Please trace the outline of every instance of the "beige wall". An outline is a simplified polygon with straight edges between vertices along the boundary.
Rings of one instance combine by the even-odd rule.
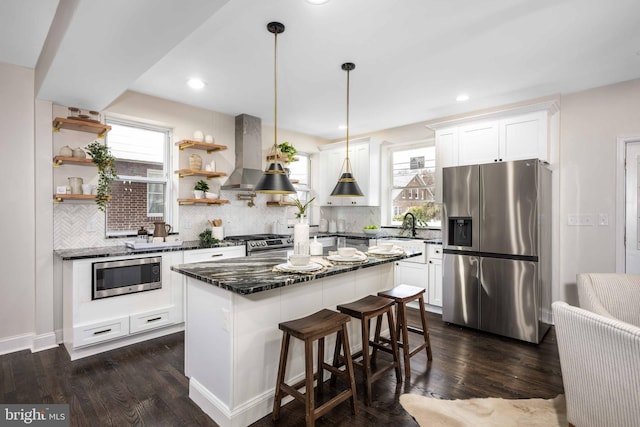
[[[3,199],[0,205],[0,227],[2,239],[2,246],[0,250],[0,320],[0,354],[11,350],[13,345],[22,341],[21,336],[27,340],[35,331],[34,317],[35,293],[34,265],[35,253],[34,164],[34,71],[30,69],[0,63],[0,126],[4,138],[0,144],[0,156],[2,163],[0,170],[0,180],[3,184]]]
[[[616,206],[616,175],[617,137],[640,135],[640,79],[622,83],[566,95],[561,97],[560,174],[560,207],[559,211],[560,233],[561,280],[559,298],[576,304],[575,279],[577,272],[614,272],[616,268],[615,248],[616,210],[623,207]],[[567,225],[567,215],[576,213],[594,214],[596,220],[599,213],[606,213],[609,217],[609,226],[576,227]]]

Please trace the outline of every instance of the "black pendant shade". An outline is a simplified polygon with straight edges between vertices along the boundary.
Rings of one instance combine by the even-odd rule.
[[[340,177],[338,181],[331,194],[331,196],[346,197],[351,197],[364,196],[352,173],[348,172],[344,172]]]
[[[289,194],[297,192],[288,178],[286,172],[280,163],[273,161],[269,166],[260,180],[255,187],[255,191],[258,192],[272,194]]]
[[[340,67],[347,72],[347,100],[346,104],[347,108],[346,119],[346,156],[341,173],[337,183],[330,196],[345,197],[360,197],[364,195],[351,171],[351,167],[349,159],[349,109],[350,99],[349,95],[350,81],[349,74],[355,67],[355,63],[345,63]]]
[[[269,165],[261,178],[254,188],[256,192],[271,194],[289,194],[296,193],[296,190],[290,181],[283,166],[280,161],[280,153],[277,143],[277,35],[284,32],[285,27],[282,23],[276,22],[270,22],[267,26],[268,31],[274,35],[274,129],[274,143],[271,154],[274,160]]]

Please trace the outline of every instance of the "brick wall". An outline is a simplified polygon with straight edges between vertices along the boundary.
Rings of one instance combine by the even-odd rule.
[[[153,221],[162,221],[164,217],[147,217],[147,183],[123,181],[114,181],[111,187],[111,199],[107,209],[107,231],[139,230],[140,226],[144,226],[148,230],[153,230]],[[147,169],[162,170],[162,165],[146,163],[117,161],[116,166],[119,175],[140,176],[147,176]]]

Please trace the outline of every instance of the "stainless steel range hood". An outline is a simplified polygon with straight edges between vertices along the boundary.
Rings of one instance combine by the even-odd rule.
[[[251,191],[263,175],[262,164],[262,150],[261,119],[244,113],[235,117],[235,169],[224,184],[221,187],[222,190],[236,190]]]

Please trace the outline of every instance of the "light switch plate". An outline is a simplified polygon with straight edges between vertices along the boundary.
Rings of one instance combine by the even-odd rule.
[[[594,214],[569,214],[567,220],[567,225],[572,226],[594,226]]]
[[[598,216],[598,225],[601,226],[607,226],[609,225],[609,221],[608,214],[604,213],[600,213]]]

